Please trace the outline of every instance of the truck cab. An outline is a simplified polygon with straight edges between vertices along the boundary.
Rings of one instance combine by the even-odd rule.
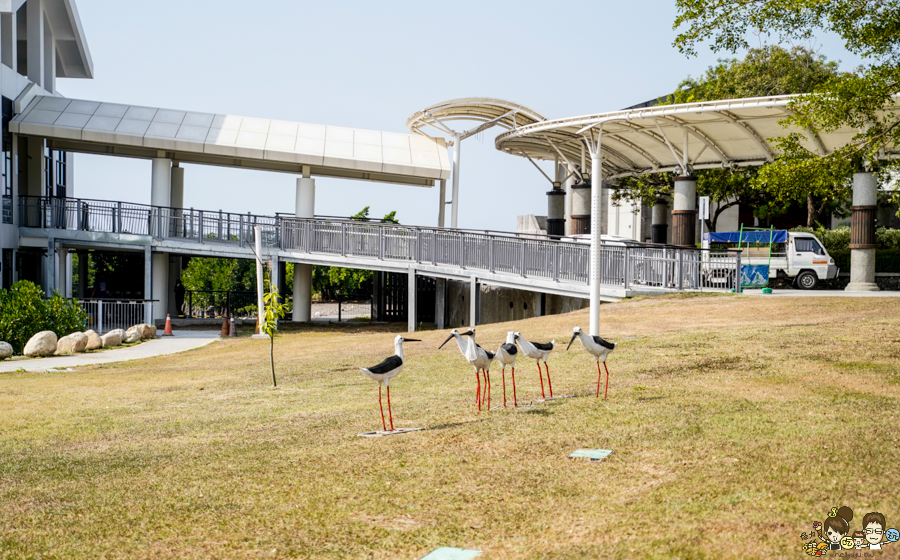
[[[704,234],[702,249],[715,249],[736,250],[740,244],[742,265],[769,265],[769,279],[780,278],[791,279],[795,287],[802,289],[814,289],[821,280],[832,280],[838,276],[839,270],[833,259],[815,235],[809,233],[781,230],[767,231],[715,232]]]

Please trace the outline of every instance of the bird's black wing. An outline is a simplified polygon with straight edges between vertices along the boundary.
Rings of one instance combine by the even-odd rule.
[[[507,354],[512,355],[516,355],[517,353],[517,349],[516,345],[507,343],[505,343],[501,345],[501,347]]]
[[[553,350],[553,344],[551,343],[538,343],[532,342],[533,345],[536,349],[544,351],[549,351]]]
[[[403,360],[399,356],[396,355],[389,357],[377,365],[367,368],[372,374],[385,374],[399,367],[403,364]]]
[[[607,341],[603,339],[598,336],[592,336],[595,343],[605,348],[612,350],[615,346],[615,344]]]
[[[492,360],[495,356],[495,353],[489,351],[485,351],[486,354],[488,358]]]

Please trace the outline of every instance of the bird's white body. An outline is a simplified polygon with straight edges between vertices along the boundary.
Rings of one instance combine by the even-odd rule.
[[[587,333],[579,329],[575,334],[585,350],[594,357],[596,361],[605,363],[608,356],[615,348],[615,343],[612,343],[614,348],[609,348],[600,344],[599,342],[595,341],[593,337]]]
[[[402,346],[403,338],[399,336],[395,338],[395,357],[399,358],[400,362],[399,366],[384,373],[375,373],[366,368],[359,367],[363,374],[380,384],[382,383],[386,386],[389,386],[390,380],[398,375],[402,372],[405,362],[403,359],[403,348]]]
[[[470,364],[472,364],[476,370],[483,369],[489,372],[491,363],[496,360],[496,355],[490,356],[487,351],[486,351],[475,343],[474,335],[468,335],[468,344],[465,355]]]
[[[546,363],[548,357],[552,351],[555,344],[555,340],[550,343],[551,348],[548,350],[539,349],[532,343],[526,339],[519,333],[513,333],[516,339],[520,348],[525,355],[537,361],[542,361]]]
[[[510,366],[514,367],[518,353],[516,352],[511,353],[504,349],[504,345],[501,345],[496,354],[497,359],[502,367]],[[506,344],[514,346],[516,341],[515,332],[510,331],[507,336]]]

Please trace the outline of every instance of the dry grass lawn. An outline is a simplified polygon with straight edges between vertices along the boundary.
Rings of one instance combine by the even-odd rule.
[[[834,506],[849,505],[856,513],[851,532],[869,510],[885,513],[889,527],[900,526],[897,486],[900,481],[900,300],[673,296],[603,306],[602,335],[621,344],[610,358],[610,400],[594,399],[595,364],[577,343],[564,352],[573,325],[588,326],[587,311],[478,328],[479,343],[495,349],[513,327],[532,339],[563,342],[551,358],[554,393],[578,395],[529,407],[478,413],[474,405],[474,374],[452,343],[437,351],[446,332],[421,332],[422,343],[406,345],[408,366],[391,390],[396,427],[425,427],[425,431],[376,439],[359,438],[355,434],[380,428],[376,385],[359,374],[357,366],[374,364],[392,352],[392,331],[367,326],[311,327],[275,340],[279,388],[271,388],[267,341],[239,337],[180,355],[51,374],[0,375],[0,558],[236,558],[415,559],[440,546],[481,549],[486,559],[677,558],[802,557],[800,535]],[[534,364],[524,360],[516,371],[520,400],[541,396]],[[598,464],[566,459],[575,448],[611,448],[615,454]],[[493,404],[501,403],[500,375],[494,372]],[[897,557],[899,544],[886,546],[883,557]]]

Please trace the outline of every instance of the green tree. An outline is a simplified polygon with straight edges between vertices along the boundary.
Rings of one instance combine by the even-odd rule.
[[[689,77],[681,82],[675,92],[659,102],[666,104],[789,94],[808,92],[839,75],[837,63],[802,47],[795,47],[790,50],[777,46],[766,46],[750,50],[744,59],[721,59],[698,78]],[[825,210],[834,210],[836,201],[846,194],[846,182],[842,176],[837,177],[825,170],[807,174],[803,181],[787,184],[771,181],[756,168],[745,168],[699,170],[694,173],[698,178],[697,193],[719,203],[707,223],[708,230],[715,231],[719,216],[726,210],[735,205],[752,208],[759,219],[766,221],[795,203],[807,205],[807,225],[812,227]],[[661,195],[671,195],[673,174],[665,173],[630,179],[622,182],[621,197],[653,201]]]
[[[323,299],[335,299],[349,295],[362,290],[373,279],[373,272],[369,270],[353,269],[348,268],[315,266],[313,270],[312,288],[314,292],[319,293]],[[367,222],[371,220],[369,216],[370,207],[366,206],[359,212],[351,216],[351,220]],[[380,220],[381,223],[396,223],[396,211],[391,211]]]
[[[193,257],[186,268],[182,272],[182,283],[186,290],[201,292],[193,294],[193,305],[203,308],[213,305],[221,308],[225,306],[226,291],[256,291],[256,271],[254,261],[249,259],[237,259],[202,257]],[[205,291],[212,291],[220,293],[202,293]]]
[[[832,131],[845,126],[857,131],[851,142],[825,155],[805,148],[800,134],[792,134],[777,142],[782,155],[760,172],[759,182],[768,189],[788,191],[813,177],[833,188],[837,197],[852,172],[866,165],[875,169],[884,164],[883,149],[900,144],[900,122],[893,111],[895,104],[893,96],[900,88],[900,4],[894,0],[676,0],[678,14],[673,27],[681,31],[673,44],[687,56],[694,56],[699,43],[708,43],[713,51],[734,53],[749,47],[747,39],[752,34],[774,37],[779,43],[789,40],[810,40],[823,31],[833,33],[840,37],[848,51],[864,59],[865,63],[853,73],[839,73],[805,91],[789,108],[794,112],[784,122],[812,131]]]

